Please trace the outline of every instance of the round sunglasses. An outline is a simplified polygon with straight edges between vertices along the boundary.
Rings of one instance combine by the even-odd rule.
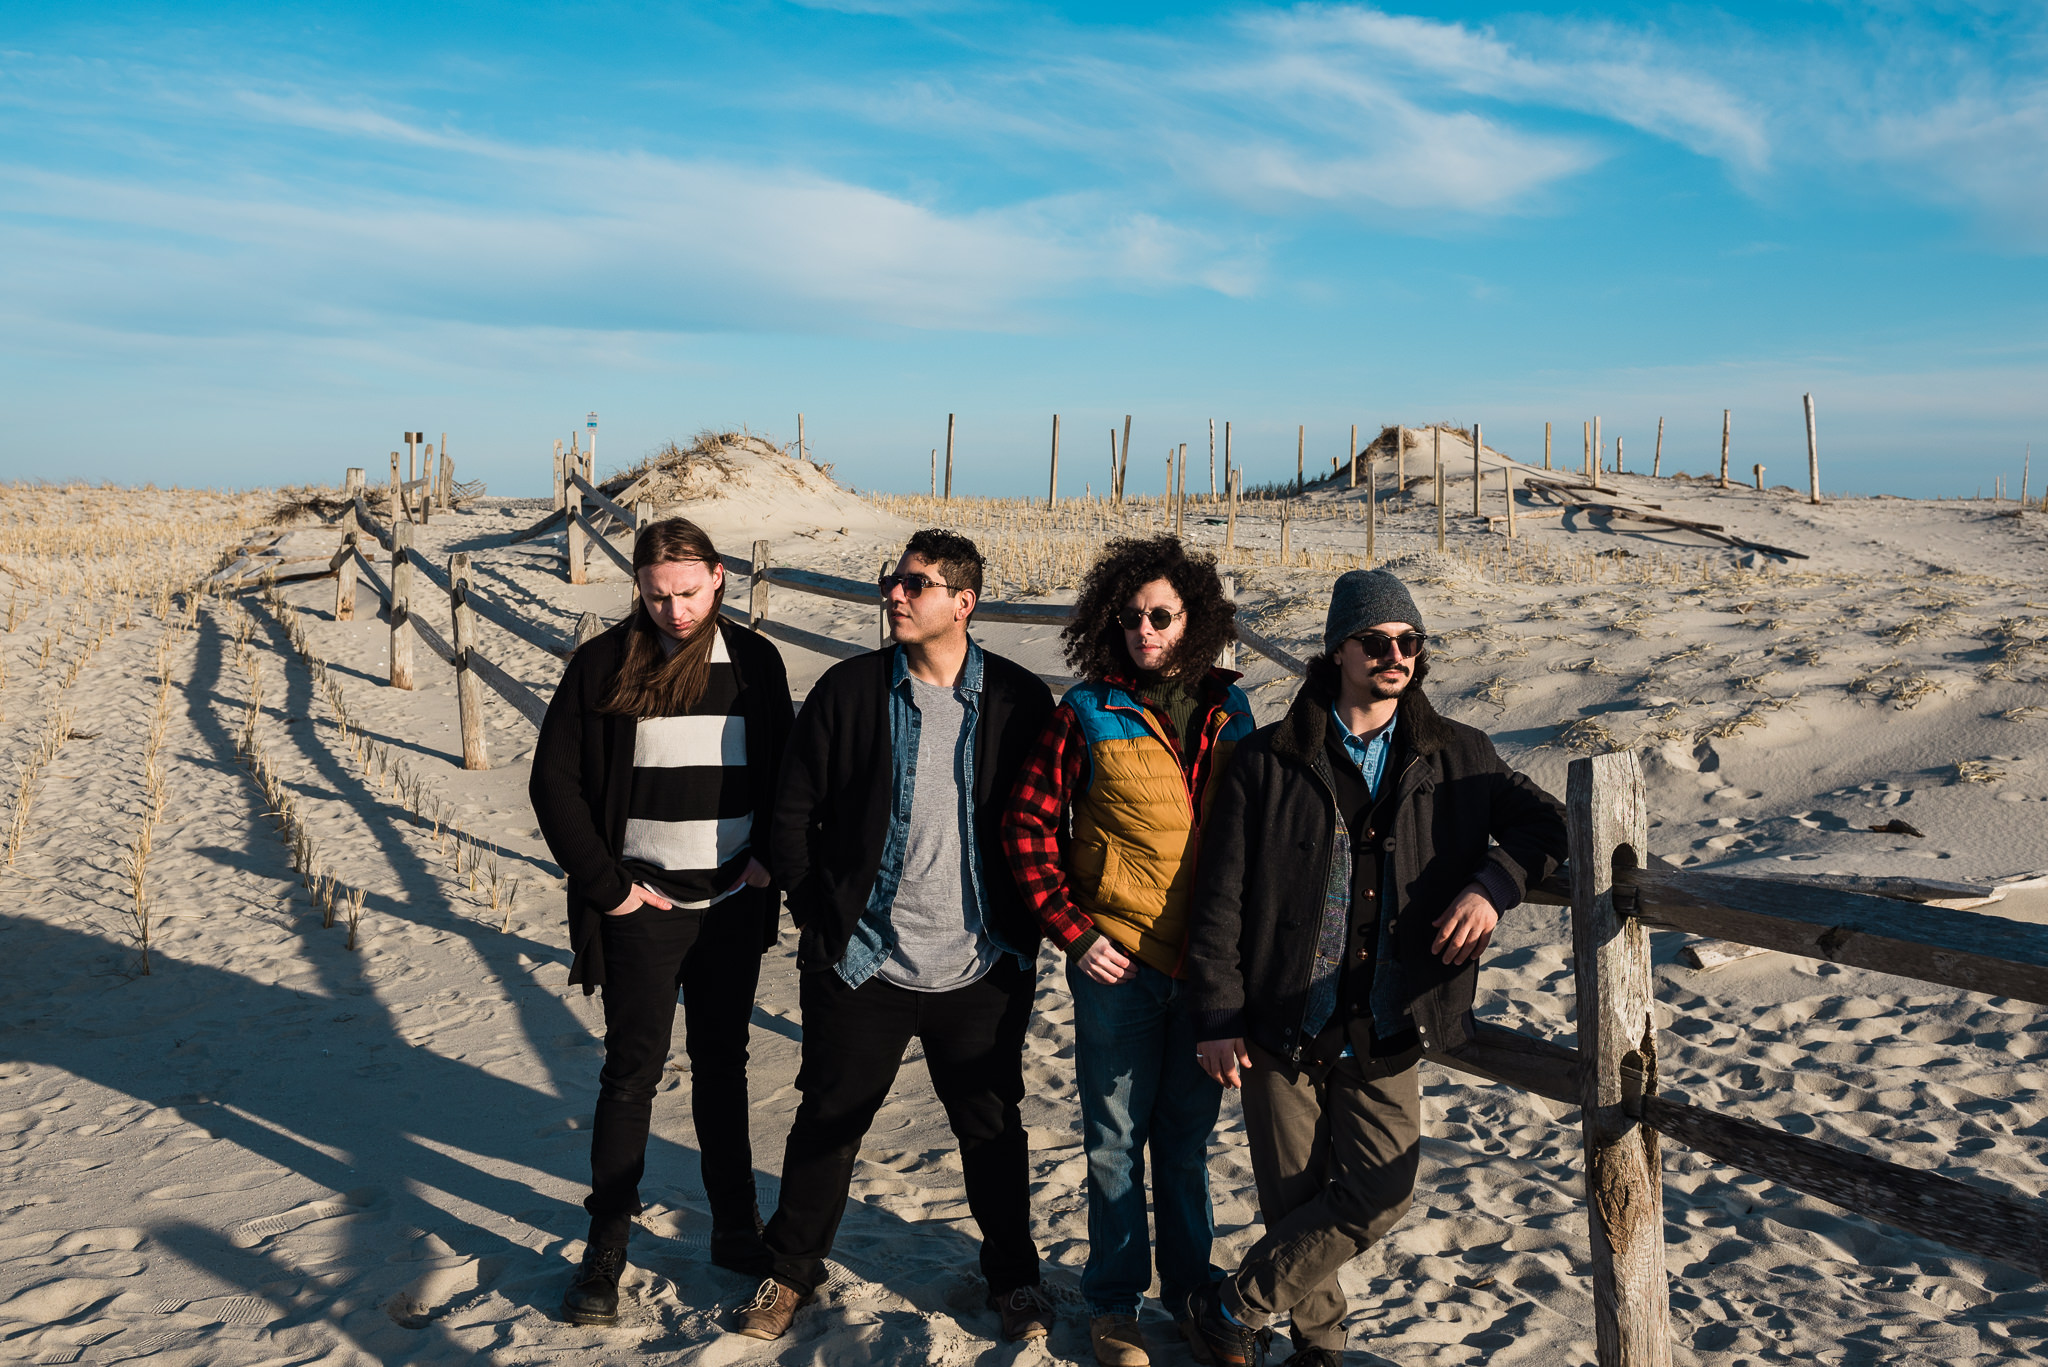
[[[1360,643],[1367,656],[1376,659],[1397,651],[1402,658],[1413,659],[1426,644],[1426,633],[1414,631],[1405,632],[1395,638],[1378,631],[1368,631],[1349,638]]]
[[[1173,621],[1185,614],[1185,610],[1174,612],[1160,606],[1148,610],[1126,607],[1119,610],[1115,618],[1125,631],[1137,630],[1142,622],[1149,621],[1156,632],[1165,632]]]

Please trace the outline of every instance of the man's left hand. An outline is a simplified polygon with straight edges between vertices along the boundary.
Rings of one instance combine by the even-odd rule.
[[[1499,914],[1478,883],[1474,881],[1461,892],[1447,911],[1433,923],[1438,933],[1431,946],[1431,953],[1440,953],[1444,962],[1453,965],[1462,964],[1484,953],[1499,920]]]

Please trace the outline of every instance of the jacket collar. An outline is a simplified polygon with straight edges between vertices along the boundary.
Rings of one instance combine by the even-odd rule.
[[[1211,702],[1227,697],[1229,687],[1243,676],[1240,672],[1212,665],[1197,682],[1196,698],[1203,702]],[[1135,677],[1125,672],[1111,672],[1099,680],[1104,686],[1118,689],[1136,698],[1142,687]]]
[[[958,687],[962,691],[978,694],[983,691],[985,668],[984,653],[970,635],[967,653]],[[892,656],[890,687],[892,691],[904,688],[909,677],[906,652],[899,646],[891,646]]]
[[[1305,682],[1276,728],[1271,747],[1276,756],[1311,765],[1322,752],[1330,725],[1330,711],[1335,699],[1329,689],[1314,682]],[[1397,715],[1406,743],[1417,756],[1428,756],[1443,748],[1450,741],[1450,728],[1433,707],[1421,685],[1412,685],[1402,696]]]

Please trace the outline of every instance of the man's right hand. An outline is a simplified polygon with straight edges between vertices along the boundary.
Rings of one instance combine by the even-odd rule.
[[[625,898],[617,907],[606,912],[607,916],[621,916],[626,915],[644,905],[666,910],[673,906],[670,901],[651,890],[632,883]]]
[[[1136,976],[1138,971],[1135,961],[1120,951],[1118,947],[1106,937],[1100,936],[1081,955],[1078,962],[1083,972],[1092,979],[1106,985],[1113,985],[1128,981]]]
[[[1204,1041],[1197,1045],[1197,1056],[1204,1071],[1213,1079],[1225,1086],[1234,1089],[1242,1087],[1241,1069],[1247,1071],[1252,1067],[1244,1038],[1238,1038]]]

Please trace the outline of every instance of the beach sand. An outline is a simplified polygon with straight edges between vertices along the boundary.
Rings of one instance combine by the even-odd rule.
[[[576,1329],[554,1315],[581,1244],[589,1122],[601,1052],[599,1001],[567,986],[560,885],[524,799],[533,728],[492,698],[489,772],[462,771],[451,673],[423,647],[412,693],[385,684],[388,632],[365,585],[355,622],[333,622],[329,580],[279,591],[373,751],[358,761],[275,602],[207,600],[185,630],[144,609],[112,629],[71,590],[37,601],[0,641],[0,781],[10,783],[60,693],[71,732],[44,771],[0,919],[0,1361],[165,1363],[1086,1361],[1084,1165],[1072,1088],[1072,1013],[1057,955],[1045,954],[1026,1063],[1034,1212],[1062,1322],[1045,1346],[1000,1345],[977,1273],[957,1154],[914,1051],[863,1150],[829,1288],[781,1343],[760,1344],[725,1331],[752,1284],[711,1267],[680,1051],[660,1099],[621,1326]],[[1412,583],[1438,650],[1430,695],[1556,793],[1574,754],[1624,745],[1646,751],[1655,855],[1756,875],[1898,874],[1991,886],[2048,870],[2048,517],[1971,503],[1835,500],[1610,475],[1630,497],[1811,557],[1778,567],[1676,530],[1567,517],[1525,521],[1510,559],[1451,485],[1451,551],[1438,554],[1429,497],[1390,496],[1376,549]],[[2037,1008],[1770,953],[1706,973],[1683,962],[1684,935],[1656,933],[1663,1089],[1692,1101],[2009,1192],[2041,1197],[2048,1164],[2048,1019]],[[1665,1226],[1678,1362],[2033,1362],[2048,1354],[2048,1292],[2030,1276],[1885,1227],[1665,1143]],[[1411,1364],[1591,1362],[1593,1333],[1577,1117],[1526,1095],[1425,1066],[1427,1136],[1413,1210],[1386,1241],[1346,1269],[1353,1361]],[[567,633],[582,611],[623,612],[624,580],[596,556],[593,584],[564,584],[559,537],[507,544],[546,504],[484,498],[419,530],[429,559],[468,549],[489,592]],[[863,502],[818,505],[772,481],[690,507],[733,555],[766,533],[777,563],[868,578],[912,524]],[[1569,1043],[1574,1036],[1567,913],[1528,905],[1507,916],[1481,976],[1482,1016]],[[765,1204],[773,1201],[801,1037],[791,932],[766,959],[753,1039],[753,1133]],[[163,648],[172,668],[166,801],[147,877],[162,914],[148,976],[139,973],[123,861],[145,797],[140,766]],[[255,678],[263,680],[257,742],[330,870],[365,896],[357,949],[313,907],[269,803],[236,748]],[[1235,568],[1257,628],[1297,654],[1315,650],[1331,569],[1265,564]],[[1211,1157],[1223,1265],[1261,1233],[1237,1105],[1228,1100]],[[1311,492],[1289,529],[1292,550],[1325,557],[1363,554],[1359,493]],[[774,620],[859,645],[874,642],[873,609],[775,590]],[[1050,675],[1064,672],[1051,630],[989,625],[982,641]],[[485,652],[546,695],[560,662],[486,625]],[[1292,678],[1247,652],[1245,683],[1263,721],[1287,705]],[[2048,922],[2048,887],[2016,885],[1985,913]],[[1243,510],[1236,540],[1272,557],[1277,505]],[[1156,1305],[1145,1317],[1161,1363],[1189,1360]],[[831,661],[784,644],[799,695]],[[1191,536],[1217,546],[1225,530],[1198,504]],[[293,534],[311,555],[335,545],[332,527]],[[418,613],[445,632],[446,606],[423,588]],[[1620,548],[1632,555],[1590,567],[1572,557]],[[1924,837],[1872,833],[1897,818]]]

